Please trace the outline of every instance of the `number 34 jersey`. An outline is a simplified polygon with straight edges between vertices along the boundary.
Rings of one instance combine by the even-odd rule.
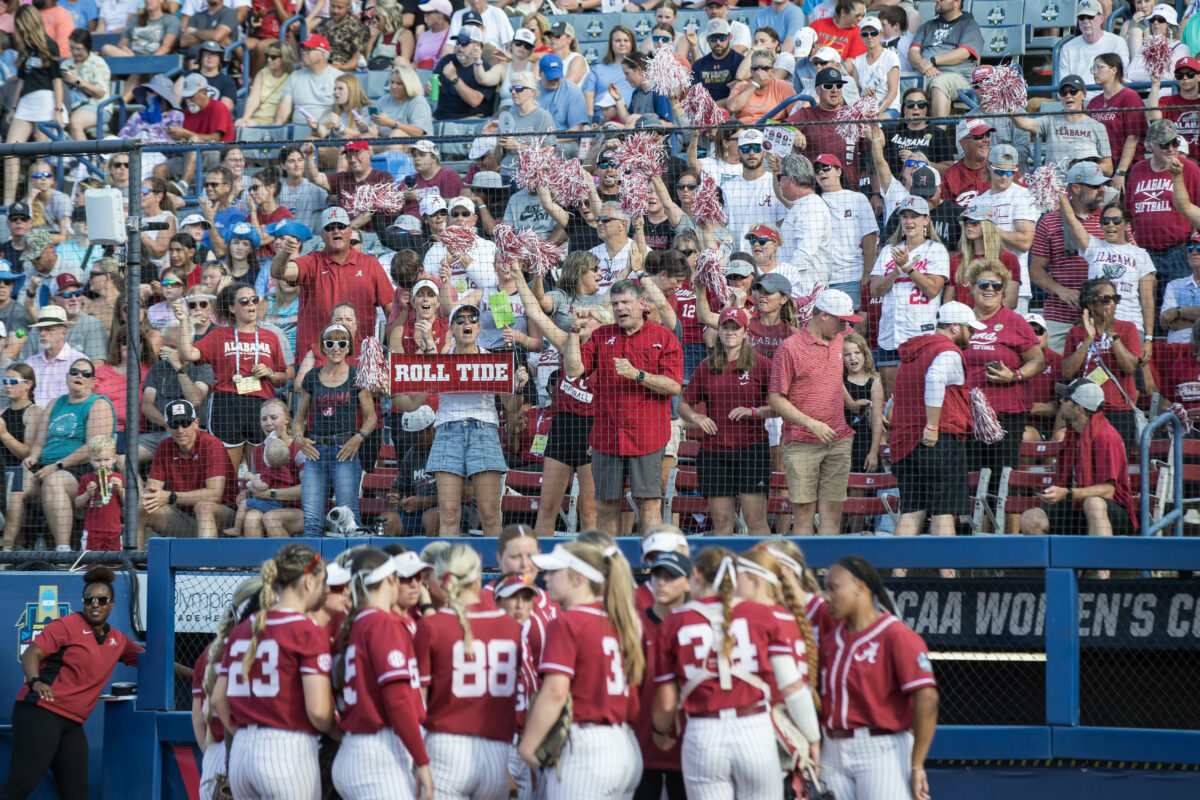
[[[478,737],[511,743],[515,730],[517,686],[521,665],[521,627],[504,611],[480,602],[466,608],[466,616],[472,632],[471,648],[466,647],[461,623],[453,610],[446,608],[423,618],[418,625],[415,646],[421,684],[428,687],[426,727],[427,731]]]
[[[329,675],[332,664],[327,633],[298,611],[281,607],[268,612],[264,631],[259,638],[250,670],[244,673],[243,662],[251,644],[253,617],[236,626],[229,637],[227,650],[222,662],[222,669],[228,676],[227,694],[232,719],[238,727],[252,725],[317,734],[307,715],[301,678],[307,675]]]

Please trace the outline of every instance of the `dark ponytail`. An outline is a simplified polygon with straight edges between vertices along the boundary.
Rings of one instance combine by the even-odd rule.
[[[897,612],[877,570],[868,560],[858,555],[845,555],[834,563],[846,570],[866,585],[873,595],[878,606],[894,616],[898,616]]]

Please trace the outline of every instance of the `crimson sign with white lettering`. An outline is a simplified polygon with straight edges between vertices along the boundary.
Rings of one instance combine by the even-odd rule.
[[[480,354],[443,354],[437,355],[391,354],[391,371],[392,393],[502,393],[506,394],[515,392],[512,353],[484,353]]]

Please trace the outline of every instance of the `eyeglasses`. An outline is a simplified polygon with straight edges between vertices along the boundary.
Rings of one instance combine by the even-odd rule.
[[[68,370],[68,375],[72,377],[77,377],[92,378],[94,375],[94,371],[87,371],[76,368],[72,368]]]
[[[712,42],[723,42],[728,40],[730,37],[726,34],[712,34],[707,37],[707,41]]]
[[[747,242],[748,242],[762,246],[769,242],[775,242],[775,239],[768,237],[758,237],[748,233],[745,238]]]
[[[838,168],[834,165],[828,164],[820,164],[816,166],[816,171],[822,173],[826,173]]]
[[[929,106],[929,102],[926,100],[922,100],[916,101],[910,100],[903,103],[904,107],[908,109],[924,109]]]
[[[1017,170],[1013,169],[1001,169],[993,167],[992,166],[991,171],[998,176],[1005,177],[1011,177],[1015,174]]]
[[[248,297],[244,296],[236,299],[237,305],[246,306],[257,304],[260,302],[260,298],[256,295]]]
[[[473,212],[460,211],[450,213],[450,218],[468,218],[472,216]]]
[[[8,386],[21,384],[28,381],[26,379],[18,378],[10,378],[6,377],[0,380],[3,384]]]
[[[833,83],[827,83],[825,84],[821,84],[819,88],[824,91],[841,90],[841,84]]]
[[[177,430],[189,427],[194,421],[189,421],[175,420],[167,423],[167,428],[173,430]]]
[[[1081,92],[1079,89],[1072,87],[1068,87],[1064,88],[1060,88],[1058,91],[1058,95],[1066,97],[1072,97],[1077,95]]]
[[[769,71],[774,69],[773,65],[753,65],[751,68],[752,71]]]
[[[208,309],[210,304],[206,299],[201,301],[189,301],[186,306],[191,310]]]
[[[332,231],[345,230],[349,226],[339,222],[331,222],[325,226],[323,230],[327,231]]]
[[[927,166],[928,161],[913,159],[909,159],[904,162],[904,167],[909,168],[914,168],[923,166]]]
[[[519,85],[512,85],[511,88],[511,93],[516,94],[525,91],[529,91],[530,87]]]
[[[1119,303],[1121,299],[1119,295],[1114,294],[1112,295],[1100,295],[1094,298],[1092,302],[1106,305]]]
[[[762,144],[746,144],[739,146],[739,151],[744,154],[753,153],[758,153],[762,152]]]
[[[112,162],[112,169],[129,169],[129,164],[128,160],[123,162]]]
[[[699,251],[695,249],[687,248],[685,249],[679,249],[678,253],[679,252],[685,257],[690,257]]]
[[[878,30],[870,29],[861,29],[860,32],[860,38],[870,38],[882,35]]]
[[[698,183],[677,183],[677,189],[680,191],[695,191],[698,187]]]
[[[668,43],[671,41],[671,37],[666,35],[657,35],[651,37],[652,42],[660,44],[664,43]]]
[[[172,279],[165,279],[161,281],[161,285],[164,287],[179,286],[183,285],[183,282],[178,280]]]
[[[1125,218],[1122,216],[1108,216],[1101,218],[1101,223],[1105,225],[1120,225],[1125,223]]]
[[[1113,69],[1113,67],[1102,62],[1092,64],[1091,71],[1095,72],[1104,69]],[[1178,73],[1176,75],[1178,78]]]
[[[456,317],[453,321],[454,324],[459,325],[473,324],[478,322],[479,318],[478,314],[464,314]]]
[[[210,189],[219,188],[224,184],[220,182],[205,182],[203,187]]]
[[[72,291],[66,291],[62,292],[59,296],[65,299],[71,299],[83,296],[84,292],[81,290],[74,290]]]
[[[31,177],[35,179],[41,179],[50,178],[54,177],[52,172],[37,172],[36,173],[32,173]]]
[[[1182,70],[1174,73],[1174,75],[1177,80],[1182,79],[1191,79],[1196,77],[1198,73],[1192,70]]]
[[[993,281],[981,280],[976,283],[977,288],[983,291],[1001,291],[1004,287],[1004,283],[1000,281]]]
[[[346,339],[330,340],[327,339],[322,341],[326,350],[331,350],[335,349],[340,350],[348,350],[350,346],[350,341]]]
[[[104,607],[108,605],[111,599],[107,596],[85,596],[82,598],[84,606],[91,606]]]

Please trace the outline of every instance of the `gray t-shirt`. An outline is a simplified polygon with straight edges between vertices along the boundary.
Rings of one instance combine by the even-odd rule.
[[[181,23],[178,17],[169,14],[165,14],[156,20],[148,20],[145,26],[140,27],[136,25],[132,28],[129,47],[136,55],[143,56],[153,55],[162,45],[167,35],[179,36],[181,31]]]
[[[143,393],[148,389],[154,389],[155,393],[154,405],[156,409],[165,414],[165,409],[171,401],[186,399],[180,384],[179,378],[173,366],[166,360],[159,360],[151,366],[143,385]],[[184,367],[185,372],[194,383],[202,384],[209,390],[216,381],[211,364],[188,363]],[[207,401],[196,406],[202,424],[207,424]],[[165,430],[155,426],[149,426],[154,430]]]
[[[1042,152],[1044,163],[1058,163],[1065,166],[1070,160],[1094,157],[1111,157],[1111,147],[1107,132],[1102,123],[1086,116],[1076,120],[1068,120],[1062,117],[1038,117],[1038,134],[1045,142]]]
[[[19,331],[28,331],[31,320],[22,303],[14,299],[0,309],[0,320],[9,336],[13,336]]]
[[[926,22],[919,28],[912,42],[912,46],[919,46],[921,55],[927,59],[953,50],[959,47],[966,47],[974,56],[952,66],[937,66],[940,71],[953,72],[968,77],[978,63],[983,50],[984,43],[981,31],[971,14],[965,12],[952,21],[946,21],[940,16]],[[903,58],[907,60],[907,52]]]
[[[46,230],[54,235],[60,233],[60,221],[65,218],[69,219],[73,210],[73,205],[69,196],[61,191],[53,190],[50,201],[43,206],[43,214],[46,222],[38,230]]]
[[[210,13],[207,8],[191,16],[189,20],[189,27],[194,28],[199,31],[211,31],[222,25],[229,27],[232,32],[230,36],[231,41],[237,41],[239,37],[239,27],[237,13],[234,9],[228,6],[222,5],[216,13]],[[198,44],[193,50],[198,50]]]
[[[81,312],[75,319],[74,324],[68,329],[67,344],[83,353],[91,360],[107,360],[109,336],[102,322],[97,318]],[[29,328],[25,343],[20,352],[19,359],[23,361],[44,349],[41,345],[37,329]]]
[[[547,294],[553,305],[549,315],[556,326],[565,331],[569,331],[572,323],[573,311],[594,306],[607,306],[609,302],[607,293],[597,292],[590,295],[569,295],[564,291],[556,289]]]
[[[427,132],[433,132],[432,110],[427,100],[424,96],[410,98],[399,104],[389,93],[385,93],[376,103],[381,113],[401,124],[416,126]],[[380,133],[384,136],[390,135],[392,128],[381,128]]]
[[[545,109],[537,105],[527,114],[522,115],[515,106],[500,112],[498,119],[498,135],[503,136],[514,133],[551,132],[556,128],[553,116]],[[501,175],[511,176],[516,167],[516,151],[507,151],[501,162]],[[544,136],[542,142],[542,146],[553,146],[558,140],[553,136]],[[519,137],[519,141],[524,145],[535,141],[531,137]]]
[[[283,88],[281,97],[291,95],[293,102],[292,124],[307,125],[305,116],[298,110],[302,107],[318,120],[322,119],[332,110],[334,103],[334,88],[336,80],[342,73],[338,70],[328,66],[325,71],[318,76],[306,69],[299,69],[291,73]]]
[[[537,195],[525,188],[511,195],[503,216],[503,222],[519,230],[532,227],[542,238],[548,238],[554,231],[556,224],[538,200]]]
[[[319,223],[320,215],[327,203],[328,193],[303,177],[299,186],[293,188],[284,180],[277,201],[280,205],[289,209],[296,221],[307,226],[316,235],[319,231]]]

